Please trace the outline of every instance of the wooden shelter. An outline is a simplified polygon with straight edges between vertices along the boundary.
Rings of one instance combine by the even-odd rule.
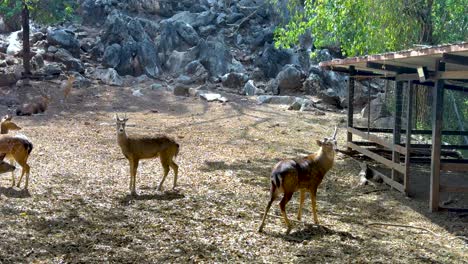
[[[409,187],[410,175],[410,165],[414,162],[425,162],[430,163],[430,177],[429,204],[430,212],[445,208],[439,204],[441,192],[461,192],[468,193],[468,159],[441,158],[441,153],[446,149],[468,149],[468,145],[442,145],[442,135],[468,136],[468,132],[462,129],[454,131],[443,130],[443,120],[444,90],[464,91],[468,96],[468,41],[458,44],[442,45],[382,54],[333,60],[320,63],[321,67],[325,69],[349,74],[348,93],[347,144],[348,149],[358,152],[391,169],[391,176],[381,175],[385,182],[399,191],[410,195],[411,191]],[[394,117],[392,129],[384,128],[371,128],[369,122],[367,127],[356,126],[353,121],[353,104],[355,92],[355,79],[378,78],[395,81]],[[432,130],[414,130],[412,122],[414,111],[413,105],[415,85],[420,85],[432,88]],[[465,186],[456,185],[442,185],[440,181],[441,172],[466,172]],[[431,158],[423,158],[415,159],[411,158],[411,148],[426,149],[430,154]],[[430,144],[411,144],[412,135],[432,135]],[[391,152],[391,159],[370,149],[370,145],[386,149]],[[403,93],[405,93],[407,109],[406,114],[406,127],[402,127],[402,115]],[[393,134],[392,141],[376,134]],[[397,177],[403,177],[402,183],[397,181]],[[402,136],[406,139],[402,143]]]

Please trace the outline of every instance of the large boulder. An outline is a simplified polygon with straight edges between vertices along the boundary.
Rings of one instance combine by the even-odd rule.
[[[120,56],[122,47],[119,44],[115,43],[106,48],[103,55],[102,64],[106,67],[114,68],[118,66],[120,63]]]
[[[304,73],[299,66],[295,65],[286,65],[278,74],[276,78],[278,81],[279,88],[280,92],[285,91],[283,90],[295,91],[299,90],[302,88],[302,84],[305,78],[305,74]]]
[[[53,29],[47,31],[47,40],[49,44],[63,48],[69,51],[74,57],[79,58],[80,54],[80,44],[78,40],[73,32],[65,29]]]
[[[107,46],[104,50],[103,64],[107,67],[115,68],[120,75],[127,75],[138,76],[145,74],[150,77],[155,78],[159,76],[161,72],[157,48],[151,38],[146,32],[140,20],[122,14],[114,10],[108,17],[106,21],[106,29],[103,35],[101,45],[96,45],[92,52],[96,49],[101,49],[103,46]],[[99,50],[95,53],[101,53]]]
[[[199,59],[202,64],[209,72],[211,76],[221,76],[227,73],[231,64],[233,59],[228,48],[222,41],[214,40],[210,40],[206,41],[200,41],[199,48]]]
[[[66,50],[62,48],[60,48],[53,54],[54,61],[61,62],[66,66],[66,70],[69,71],[73,71],[81,73],[84,73],[84,66],[80,60],[73,57],[71,53]]]
[[[87,25],[91,25],[104,24],[106,17],[109,13],[111,8],[109,4],[110,1],[94,0],[84,0],[81,4],[79,11],[81,15],[83,24]]]
[[[161,21],[161,32],[157,42],[159,43],[159,49],[162,53],[164,57],[163,59],[166,60],[174,50],[181,51],[185,51],[199,44],[200,39],[195,29],[188,24],[181,21],[173,21],[169,19]]]
[[[111,68],[107,68],[109,69],[96,69],[93,74],[95,78],[102,81],[103,83],[114,86],[121,86],[123,85],[123,81],[122,77],[118,74],[116,70]]]
[[[284,50],[279,50],[275,48],[273,44],[268,44],[267,42],[260,58],[255,62],[256,66],[263,70],[265,77],[270,78],[275,78],[280,71],[284,65],[291,63],[291,55],[288,51]]]
[[[167,60],[165,64],[165,69],[170,73],[175,76],[180,74],[184,72],[185,66],[189,64],[190,62],[195,61],[198,55],[198,51],[196,47],[193,48],[182,52],[181,52],[174,50],[171,54]]]

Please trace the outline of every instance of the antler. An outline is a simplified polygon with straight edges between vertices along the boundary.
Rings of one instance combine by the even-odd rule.
[[[337,126],[335,126],[335,128],[332,138],[335,139],[336,139],[337,130]]]

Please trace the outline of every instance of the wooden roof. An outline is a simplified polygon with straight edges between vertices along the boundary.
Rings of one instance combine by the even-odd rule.
[[[463,43],[441,45],[437,46],[423,47],[395,52],[390,52],[381,54],[347,58],[343,59],[335,59],[328,61],[321,62],[318,66],[331,70],[342,72],[349,72],[350,66],[354,66],[358,74],[381,75],[390,77],[399,74],[405,74],[416,73],[418,67],[424,67],[430,72],[434,72],[437,61],[443,61],[446,65],[446,71],[450,72],[457,71],[457,79],[468,79],[468,42],[461,42]]]

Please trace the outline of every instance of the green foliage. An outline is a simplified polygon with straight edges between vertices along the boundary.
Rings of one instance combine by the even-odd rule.
[[[412,1],[400,0],[310,0],[298,1],[289,1],[288,10],[290,17],[288,22],[278,27],[275,33],[277,47],[289,47],[297,43],[300,35],[304,34],[309,28],[315,40],[315,47],[340,47],[344,54],[348,56],[368,54],[408,48],[417,43],[434,44],[468,40],[468,0],[416,0]]]
[[[26,4],[29,10],[31,18],[37,23],[44,24],[50,24],[64,21],[72,19],[74,10],[77,6],[76,1],[68,0],[3,0],[0,4],[0,15],[4,15],[8,18],[17,15],[21,13],[23,7],[23,3]]]

